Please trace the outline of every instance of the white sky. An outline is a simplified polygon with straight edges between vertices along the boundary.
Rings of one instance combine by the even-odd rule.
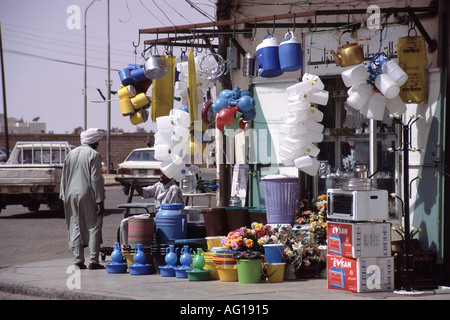
[[[84,11],[93,0],[0,0],[0,18],[3,42],[5,77],[8,116],[30,122],[36,117],[40,117],[39,122],[46,122],[47,132],[52,131],[56,133],[72,133],[75,127],[84,127],[84,101],[82,91],[84,87]],[[135,56],[133,42],[138,43],[138,29],[205,22],[212,21],[190,6],[186,0],[110,0],[111,70],[112,90],[117,91],[120,87],[118,71],[131,63],[143,63],[141,53],[144,48],[142,41],[157,37],[153,35],[143,35]],[[107,63],[107,0],[101,0],[94,3],[87,12],[87,79],[88,115],[87,126],[107,129],[107,103],[92,103],[102,99],[96,88],[101,89],[106,97]],[[134,132],[136,128],[127,117],[122,116],[118,101],[111,101],[111,127],[121,128],[126,132]],[[79,29],[68,29],[67,22],[72,13],[67,13],[67,8],[72,5],[78,6],[80,10],[80,18]],[[215,0],[192,0],[193,3],[213,17],[215,16]],[[155,128],[155,124],[150,120],[138,126],[148,131]],[[174,55],[179,55],[179,48],[174,48]],[[118,99],[117,95],[112,95],[111,99]],[[3,114],[3,99],[0,107]],[[159,35],[164,38],[169,35]]]

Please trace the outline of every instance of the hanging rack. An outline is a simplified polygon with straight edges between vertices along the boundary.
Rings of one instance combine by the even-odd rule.
[[[336,28],[348,25],[348,23],[323,23],[317,22],[317,16],[346,15],[350,18],[350,15],[359,14],[367,14],[367,9],[345,9],[341,10],[322,10],[299,12],[266,16],[224,20],[195,24],[153,28],[139,29],[139,38],[138,45],[133,44],[135,47],[139,45],[141,34],[176,33],[174,34],[187,33],[191,34],[193,29],[197,33],[207,33],[213,37],[221,36],[220,29],[231,26],[244,25],[244,30],[251,30],[261,28],[308,28],[312,26],[312,21],[305,23],[297,23],[295,18],[300,18],[315,17],[314,28]],[[391,7],[389,8],[380,8],[380,12],[388,15],[395,14],[404,13],[408,14],[408,18],[414,22],[417,28],[424,37],[429,47],[429,52],[434,52],[437,48],[437,41],[431,38],[421,23],[417,13],[421,13],[425,16],[433,16],[438,14],[438,7],[415,7],[395,8]],[[295,22],[283,23],[276,23],[277,20],[286,20],[291,18]],[[155,42],[155,40],[147,40],[156,45],[162,43],[161,41]],[[234,27],[234,33],[239,32]],[[177,45],[175,41],[171,44]],[[214,29],[204,29],[212,27]]]

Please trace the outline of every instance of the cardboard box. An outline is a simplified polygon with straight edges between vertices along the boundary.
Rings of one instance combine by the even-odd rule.
[[[350,258],[377,257],[387,257],[391,256],[391,224],[382,222],[372,222],[350,223],[335,222],[327,221],[327,246],[328,254],[332,254]]]
[[[329,289],[333,289],[356,292],[375,292],[392,291],[395,289],[394,276],[394,257],[383,257],[363,258],[353,259],[327,254],[327,280]]]

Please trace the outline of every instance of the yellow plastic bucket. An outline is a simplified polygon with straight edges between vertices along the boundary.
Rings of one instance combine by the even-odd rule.
[[[229,282],[234,282],[238,281],[237,265],[216,265],[216,267],[219,277],[220,281]]]
[[[275,263],[271,264],[267,264],[265,265],[266,269],[266,275],[268,279],[268,282],[275,283],[283,282],[284,281],[284,277],[285,263]]]
[[[204,269],[210,270],[210,279],[213,280],[219,280],[219,275],[216,266],[215,262],[213,260],[214,252],[205,252],[204,254],[205,264]]]
[[[210,249],[214,248],[215,247],[221,247],[221,243],[220,243],[222,236],[212,236],[210,237],[205,237],[207,244],[207,248]]]

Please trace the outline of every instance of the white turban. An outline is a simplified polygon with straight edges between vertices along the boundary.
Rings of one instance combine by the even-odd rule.
[[[101,130],[97,128],[90,128],[82,132],[80,136],[81,144],[92,144],[96,143],[101,140],[105,133]]]

